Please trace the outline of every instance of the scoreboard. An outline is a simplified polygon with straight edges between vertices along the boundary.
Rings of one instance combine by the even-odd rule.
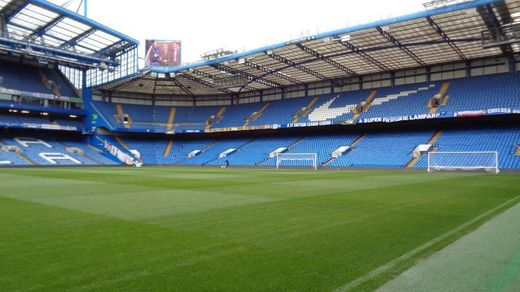
[[[145,62],[145,66],[149,67],[166,66],[179,66],[181,63],[181,42],[173,40],[169,41],[161,40],[146,40],[145,49],[146,47]]]

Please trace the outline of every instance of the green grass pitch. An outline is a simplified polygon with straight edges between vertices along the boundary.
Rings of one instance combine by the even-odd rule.
[[[0,169],[0,291],[147,291],[332,291],[356,282],[353,290],[373,290],[415,264],[422,258],[449,244],[489,219],[520,201],[520,181],[518,175],[461,174],[453,173],[407,173],[387,171],[327,171],[247,169],[159,168],[115,168]],[[372,272],[385,265],[387,269]]]

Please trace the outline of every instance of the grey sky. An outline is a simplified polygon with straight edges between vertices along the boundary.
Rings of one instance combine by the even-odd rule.
[[[401,15],[423,10],[422,0],[310,0],[292,1],[270,0],[255,1],[235,0],[206,1],[196,0],[177,1],[159,0],[138,1],[134,0],[89,0],[88,14],[90,18],[137,39],[144,45],[144,39],[173,39],[182,41],[182,59],[184,63],[199,60],[201,53],[223,47],[240,51],[251,49],[300,37],[302,32],[312,34]],[[68,8],[76,8],[80,1],[76,0]],[[68,0],[52,0],[58,4],[63,4]],[[140,56],[144,55],[144,48],[140,48]]]

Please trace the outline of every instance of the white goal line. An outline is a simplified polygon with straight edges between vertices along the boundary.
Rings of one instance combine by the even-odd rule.
[[[317,153],[277,153],[277,156],[317,156]]]
[[[434,154],[497,154],[498,156],[498,151],[463,151],[459,152],[455,151],[446,151],[442,152],[436,151],[435,151],[428,152],[429,155]]]

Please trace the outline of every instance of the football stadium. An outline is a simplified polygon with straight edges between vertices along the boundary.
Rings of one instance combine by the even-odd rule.
[[[121,32],[88,17],[87,13],[46,0],[0,0],[0,291],[520,291],[520,0],[427,0],[420,11],[291,39],[250,50],[238,51],[209,48],[198,62],[182,63],[180,41],[150,39],[143,43],[132,37],[132,31]],[[87,0],[79,3],[87,10]]]

